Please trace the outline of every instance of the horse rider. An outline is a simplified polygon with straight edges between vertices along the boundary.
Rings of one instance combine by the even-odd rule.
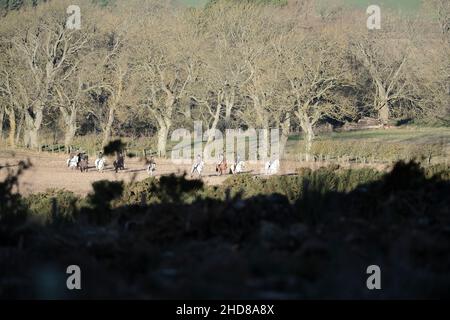
[[[152,177],[153,176],[153,172],[156,171],[156,163],[154,159],[154,156],[151,156],[150,160],[149,160],[147,169],[148,175],[149,173]]]
[[[266,175],[270,175],[278,173],[279,167],[279,159],[276,157],[274,156],[266,163],[265,168],[265,173]]]
[[[124,156],[122,152],[116,152],[116,159],[113,163],[114,168],[116,173],[119,171],[117,170],[125,170],[124,163]]]
[[[226,172],[227,167],[227,163],[224,154],[219,154],[218,161],[216,167],[216,172],[217,172],[221,175],[224,173],[222,172]]]
[[[196,170],[200,177],[203,167],[203,163],[202,158],[199,153],[199,155],[197,155],[196,161],[194,163],[192,167],[191,174],[191,178]]]

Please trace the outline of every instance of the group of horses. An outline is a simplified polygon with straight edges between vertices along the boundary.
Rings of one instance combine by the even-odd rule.
[[[89,168],[89,158],[87,154],[83,152],[77,152],[79,153],[74,153],[70,155],[69,159],[67,159],[67,167],[74,170],[78,169],[82,172],[88,172]],[[119,153],[116,155],[116,159],[113,163],[113,166],[116,173],[120,170],[125,170],[124,159],[123,154]],[[95,167],[98,172],[103,172],[106,166],[106,158],[102,155],[104,154],[100,154],[95,161]]]
[[[224,156],[220,154],[219,160],[215,168],[216,173],[220,176],[228,173],[231,174],[238,174],[244,172],[245,168],[245,162],[241,160],[238,156],[233,164],[229,168],[227,162]],[[279,159],[273,159],[265,163],[264,170],[265,175],[273,175],[278,173],[280,165]],[[205,165],[203,161],[199,155],[197,158],[191,169],[191,178],[194,174],[198,174],[200,178]]]
[[[85,153],[78,153],[71,155],[71,156],[67,161],[67,166],[71,169],[78,169],[82,172],[87,172],[89,168],[89,166],[88,168],[89,162],[88,155]]]
[[[216,173],[220,176],[228,173],[233,174],[238,174],[244,172],[245,167],[245,163],[238,157],[234,163],[229,167],[227,162],[223,155],[219,155],[219,160],[215,167]],[[205,165],[205,164],[200,155],[198,155],[191,169],[191,178],[196,174],[201,178]]]
[[[215,170],[218,175],[243,173],[245,169],[245,162],[241,160],[238,156],[235,161],[229,166],[224,156],[220,154],[219,159],[216,165]],[[67,160],[67,167],[74,170],[78,169],[82,172],[88,172],[89,166],[89,158],[87,154],[82,152],[70,154],[70,156]],[[280,164],[278,158],[265,163],[264,172],[267,175],[278,174]],[[196,174],[201,177],[205,166],[204,162],[200,156],[197,156],[196,160],[192,166],[191,171],[191,178]],[[121,153],[117,153],[116,158],[113,163],[114,170],[116,173],[121,170],[125,170],[125,156]],[[107,164],[106,159],[103,154],[99,154],[95,161],[95,169],[99,172],[103,172]],[[146,160],[146,170],[149,175],[153,176],[156,169],[156,162],[153,156],[148,160]]]

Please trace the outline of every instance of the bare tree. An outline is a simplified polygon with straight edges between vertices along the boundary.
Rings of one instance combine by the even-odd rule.
[[[266,16],[263,12],[261,7],[243,3],[232,3],[224,1],[220,1],[202,15],[202,19],[206,26],[207,31],[204,36],[209,46],[209,50],[204,51],[204,60],[207,64],[208,79],[209,83],[213,83],[216,91],[220,91],[224,108],[224,116],[225,126],[229,127],[231,124],[231,118],[233,110],[236,106],[239,94],[242,94],[243,88],[252,78],[252,71],[251,64],[256,57],[254,44]]]
[[[18,106],[14,96],[10,78],[8,71],[2,70],[0,77],[2,80],[0,87],[0,95],[3,109],[4,113],[8,116],[9,124],[9,136],[8,141],[9,139],[10,146],[15,147],[16,119],[16,109]]]
[[[157,151],[160,156],[165,156],[168,135],[177,112],[177,104],[187,92],[187,87],[192,81],[197,65],[196,55],[190,55],[189,44],[191,39],[183,21],[184,17],[176,14],[169,10],[161,9],[156,15],[152,15],[151,19],[145,16],[141,27],[148,31],[145,37],[136,44],[134,82],[139,83],[139,87],[135,87],[135,93],[140,99],[140,105],[145,107],[155,120],[158,128],[158,138]],[[164,22],[171,20],[170,25]]]
[[[61,113],[62,118],[64,125],[64,133],[65,131],[64,143],[66,150],[68,150],[76,134],[78,127],[77,119],[85,106],[88,102],[87,95],[88,92],[95,88],[89,86],[80,73],[77,74],[77,75],[68,79],[62,83],[55,86],[55,91],[58,98],[55,102],[55,105]]]
[[[31,12],[23,12],[24,24],[18,28],[16,34],[11,41],[19,56],[26,65],[26,74],[22,75],[20,79],[28,97],[29,103],[25,110],[25,122],[24,141],[25,145],[34,148],[39,147],[39,132],[44,119],[44,111],[52,104],[52,94],[56,84],[71,74],[76,67],[76,57],[86,44],[87,39],[75,30],[68,30],[65,26],[65,11],[63,5],[54,3],[52,8],[50,4],[36,8],[36,14],[40,17],[39,21]]]
[[[115,11],[103,13],[101,21],[98,21],[93,36],[93,44],[97,49],[89,54],[85,59],[79,70],[81,78],[77,80],[78,85],[76,91],[78,95],[86,91],[91,99],[87,112],[95,117],[97,120],[103,135],[102,140],[102,146],[107,145],[114,133],[113,126],[116,120],[118,111],[125,106],[129,97],[130,87],[128,79],[130,76],[130,43],[138,29],[131,24],[132,16],[132,11],[119,15]]]
[[[314,136],[314,127],[319,121],[327,118],[340,119],[353,114],[353,107],[339,91],[343,87],[350,85],[351,79],[343,58],[340,54],[339,45],[335,38],[317,34],[304,34],[294,29],[284,40],[279,54],[283,64],[283,71],[286,83],[289,89],[289,93],[286,97],[290,99],[293,112],[297,118],[305,136],[305,151],[307,160],[311,160],[310,152]]]
[[[372,83],[373,89],[373,107],[378,116],[379,120],[384,124],[388,123],[392,115],[393,108],[401,103],[414,100],[413,93],[411,92],[410,79],[408,72],[409,67],[413,59],[413,50],[415,45],[414,32],[414,21],[406,18],[402,18],[385,13],[383,23],[383,29],[378,31],[362,30],[349,35],[350,48],[360,64],[364,66],[366,72]]]
[[[0,99],[4,107],[4,111],[8,119],[9,129],[8,139],[10,146],[14,147],[17,144],[22,122],[26,108],[29,102],[27,92],[25,87],[26,83],[22,78],[26,73],[22,64],[19,63],[20,61],[15,54],[15,50],[9,45],[2,48],[4,49],[0,55],[2,59],[2,63],[0,65]],[[17,127],[17,116],[19,116],[20,121]]]

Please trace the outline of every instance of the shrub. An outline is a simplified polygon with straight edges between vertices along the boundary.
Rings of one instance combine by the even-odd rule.
[[[122,197],[114,202],[115,206],[129,204],[139,204],[142,200],[142,196],[144,193],[146,203],[150,204],[155,203],[159,201],[158,196],[150,191],[158,184],[158,179],[151,177],[144,180],[137,182],[133,182],[125,186]]]
[[[93,188],[93,192],[87,196],[87,206],[82,208],[81,213],[83,218],[86,217],[88,222],[95,224],[107,224],[111,222],[112,216],[112,206],[113,200],[117,199],[122,196],[123,192],[124,186],[122,181],[111,181],[104,180],[100,181],[97,181],[92,184]]]
[[[436,164],[438,165],[434,165],[425,167],[425,174],[427,178],[434,178],[432,177],[442,180],[449,181],[450,179],[450,166],[446,164]]]
[[[18,179],[22,172],[32,165],[28,162],[19,162],[17,172],[13,172],[9,168],[6,177],[0,184],[0,244],[15,244],[20,238],[20,232],[15,231],[26,222],[27,216],[27,208],[20,194],[14,192],[13,190],[18,187]],[[0,166],[0,170],[6,170],[4,167]]]
[[[31,215],[45,224],[60,221],[72,221],[76,215],[78,206],[79,198],[72,192],[61,190],[49,190],[46,192],[31,195],[24,199]]]

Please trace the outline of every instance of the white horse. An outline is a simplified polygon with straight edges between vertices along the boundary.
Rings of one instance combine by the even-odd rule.
[[[79,159],[78,155],[77,155],[73,156],[74,157],[68,159],[67,162],[67,167],[71,169],[76,169],[78,166]]]
[[[156,163],[153,162],[149,164],[147,168],[147,173],[151,176],[153,176],[153,172],[156,171]]]
[[[238,161],[238,162],[234,164],[231,166],[231,170],[232,174],[238,174],[243,172],[245,168],[245,162],[243,161]]]
[[[153,172],[156,171],[156,164],[154,163],[152,163],[148,165],[147,169],[147,173],[151,176],[153,176]]]
[[[193,176],[195,172],[197,172],[200,178],[202,176],[202,172],[204,167],[204,163],[201,159],[200,161],[193,164],[191,172],[191,177]]]
[[[273,175],[278,173],[280,165],[279,159],[276,159],[272,161],[268,161],[265,165],[265,174],[268,175]]]
[[[100,172],[104,172],[103,171],[106,165],[106,159],[103,157],[99,158],[98,157],[95,161],[95,165],[96,169]]]

